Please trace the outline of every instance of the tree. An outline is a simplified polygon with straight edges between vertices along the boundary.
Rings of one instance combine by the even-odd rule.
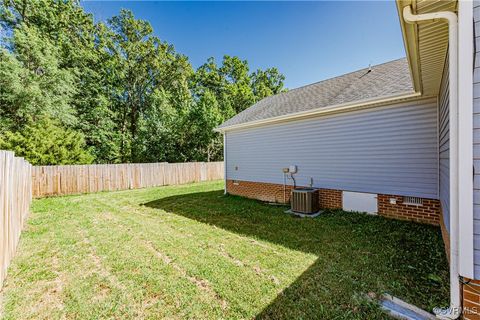
[[[135,19],[131,11],[123,10],[119,14],[108,21],[111,29],[110,40],[107,45],[108,50],[111,54],[112,62],[108,71],[114,75],[115,81],[113,85],[111,98],[115,106],[118,117],[119,129],[121,136],[121,155],[123,161],[133,161],[140,158],[135,152],[140,148],[132,148],[131,142],[136,141],[139,130],[139,122],[143,114],[151,113],[155,105],[155,92],[164,91],[168,92],[169,103],[178,109],[188,106],[190,97],[188,87],[188,79],[192,71],[187,59],[175,52],[173,46],[163,42],[153,35],[152,27],[148,22]],[[163,111],[156,108],[157,113]]]
[[[258,101],[266,97],[280,93],[285,91],[284,84],[285,76],[279,72],[277,68],[268,68],[264,71],[259,69],[252,74],[251,79],[251,84],[253,92],[255,96],[255,100]]]
[[[78,0],[0,0],[0,111],[0,132],[5,142],[4,147],[23,149],[27,133],[37,134],[39,122],[50,121],[61,128],[81,135],[83,149],[94,157],[96,163],[163,161],[219,160],[222,156],[222,138],[212,130],[225,120],[244,110],[262,98],[283,91],[284,76],[274,68],[250,72],[247,61],[234,56],[224,56],[219,66],[212,57],[194,72],[187,57],[176,52],[173,46],[155,37],[150,23],[136,19],[131,11],[123,10],[105,23],[95,23],[92,15],[85,13]],[[50,159],[49,149],[37,148],[44,151],[44,156],[37,154],[39,159]]]
[[[189,125],[185,126],[190,132],[190,146],[191,152],[189,158],[199,160],[220,160],[222,156],[222,140],[220,135],[212,130],[225,120],[244,110],[265,97],[284,91],[283,84],[285,78],[275,67],[264,70],[259,69],[253,73],[249,73],[248,62],[237,57],[224,56],[221,66],[217,65],[214,58],[209,58],[206,63],[198,68],[192,80],[192,90],[195,102],[188,118]]]
[[[139,122],[139,130],[138,134],[133,142],[132,148],[135,149],[134,153],[137,157],[137,161],[157,162],[166,161],[171,162],[188,161],[183,153],[182,144],[182,132],[180,128],[184,116],[183,111],[176,108],[171,104],[171,97],[169,97],[169,93],[164,90],[155,90],[151,97],[152,103],[151,107],[145,110],[140,117]]]
[[[73,130],[64,128],[61,124],[48,118],[44,118],[26,126],[22,130],[14,132],[8,131],[0,136],[0,149],[5,149],[14,151],[17,156],[23,157],[33,165],[48,165],[85,164],[92,163],[93,158],[86,146],[82,134]]]
[[[276,68],[269,68],[265,70],[259,69],[253,73],[249,73],[248,61],[233,57],[227,55],[223,57],[222,66],[217,66],[214,58],[209,58],[206,63],[198,68],[192,82],[193,91],[195,96],[201,97],[207,90],[214,94],[225,117],[228,118],[244,110],[265,97],[285,91],[283,87],[285,78]]]
[[[11,128],[20,127],[31,121],[35,121],[37,118],[46,116],[56,119],[66,125],[75,125],[75,111],[70,104],[72,97],[75,92],[73,76],[68,72],[60,68],[57,56],[58,52],[55,46],[47,39],[43,38],[36,28],[32,27],[22,26],[14,31],[13,41],[15,49],[13,54],[4,49],[0,50],[0,119],[5,128]]]
[[[201,97],[207,90],[214,94],[221,110],[226,115],[232,116],[237,113],[242,111],[254,103],[254,97],[250,85],[250,80],[248,64],[245,60],[241,60],[237,57],[224,56],[221,66],[217,66],[214,58],[209,58],[206,64],[199,67],[194,77],[193,83],[194,93],[197,97]]]
[[[187,149],[189,152],[187,158],[198,161],[217,161],[222,159],[223,143],[221,135],[213,130],[224,121],[224,117],[214,94],[208,90],[200,97],[198,102],[191,108],[189,113],[186,118],[185,125],[188,129]]]
[[[118,135],[115,130],[114,119],[112,115],[105,82],[109,75],[103,69],[106,55],[100,49],[104,41],[105,27],[102,23],[95,25],[92,15],[85,13],[78,1],[72,0],[61,1],[47,0],[6,0],[0,4],[0,24],[6,32],[6,39],[2,39],[8,52],[19,54],[19,44],[18,39],[9,39],[8,36],[14,34],[23,29],[34,29],[41,37],[41,41],[50,44],[54,48],[44,48],[43,53],[55,56],[57,68],[70,77],[74,90],[68,99],[63,100],[75,114],[76,121],[69,124],[74,128],[84,133],[88,146],[93,146],[96,162],[116,162],[119,156],[118,145]],[[42,87],[41,92],[44,96],[49,96],[51,92]],[[22,79],[28,79],[24,74]],[[35,114],[31,110],[28,114]]]

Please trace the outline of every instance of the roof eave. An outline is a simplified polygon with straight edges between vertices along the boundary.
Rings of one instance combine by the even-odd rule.
[[[418,45],[417,40],[418,38],[416,25],[412,24],[407,24],[403,17],[403,8],[413,4],[413,0],[397,0],[396,3],[402,34],[405,49],[414,90],[415,92],[422,93],[421,70],[419,55]]]
[[[410,6],[413,14],[424,14],[444,12],[456,12],[458,3],[456,0],[396,0],[397,9],[408,62],[415,91],[427,95],[438,95],[439,93],[446,59],[448,51],[448,44],[449,30],[448,25],[445,19],[441,18],[410,24],[404,20],[403,11],[405,7]]]
[[[247,128],[292,121],[312,118],[324,115],[358,110],[375,107],[382,105],[393,104],[393,103],[409,101],[417,98],[421,96],[421,93],[417,92],[407,92],[402,94],[380,97],[358,101],[335,105],[325,108],[319,108],[301,112],[294,113],[265,119],[257,120],[224,127],[218,127],[214,129],[215,132],[224,133],[229,131]]]

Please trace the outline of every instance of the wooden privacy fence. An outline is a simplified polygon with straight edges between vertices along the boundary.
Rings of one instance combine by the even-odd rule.
[[[13,152],[0,150],[0,288],[1,288],[10,262],[14,255],[20,236],[22,228],[28,214],[32,197],[32,166],[22,158],[15,157]]]
[[[188,183],[223,179],[224,175],[223,162],[192,162],[190,163],[162,163],[128,164],[82,165],[42,166],[34,166],[32,170],[32,187],[34,197],[106,191],[122,190],[158,186],[183,184]]]
[[[15,252],[23,225],[29,212],[32,196],[38,197],[45,196],[131,189],[158,186],[183,184],[187,183],[222,179],[224,175],[223,162],[165,163],[134,164],[92,165],[40,166],[32,166],[22,158],[14,156],[13,152],[0,150],[0,290],[6,275],[8,266]]]

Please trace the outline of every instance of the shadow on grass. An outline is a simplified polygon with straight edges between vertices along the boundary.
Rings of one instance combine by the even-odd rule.
[[[168,197],[144,204],[149,207],[160,209],[245,236],[278,244],[291,249],[314,254],[319,258],[305,271],[268,306],[257,315],[258,319],[317,318],[349,319],[354,318],[384,318],[382,314],[364,298],[367,293],[379,294],[388,292],[428,310],[437,305],[446,305],[448,301],[448,267],[445,256],[439,228],[407,222],[395,221],[376,216],[338,211],[328,211],[314,219],[300,219],[283,213],[286,208],[267,204],[235,196],[224,196],[221,191],[186,194]]]

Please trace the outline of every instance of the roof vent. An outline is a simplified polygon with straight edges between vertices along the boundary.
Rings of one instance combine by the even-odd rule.
[[[358,78],[362,78],[372,72],[373,70],[371,66],[371,64],[369,64],[368,70],[362,75]]]

